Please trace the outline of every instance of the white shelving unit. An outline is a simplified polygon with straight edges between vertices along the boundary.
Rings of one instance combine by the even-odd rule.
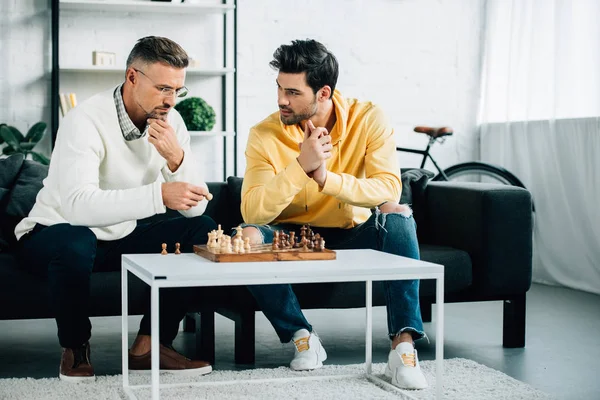
[[[163,2],[144,0],[123,0],[119,1],[109,0],[60,0],[60,4],[61,10],[90,11],[113,11],[139,13],[167,13],[172,14],[195,13],[224,13],[235,8],[233,4],[186,3]]]
[[[188,97],[203,97],[215,110],[218,119],[213,132],[191,131],[192,151],[195,145],[204,147],[213,142],[213,149],[202,150],[203,160],[212,159],[205,162],[222,162],[223,180],[231,168],[236,175],[236,157],[237,149],[236,122],[237,112],[236,93],[237,0],[200,0],[190,3],[181,3],[144,0],[52,0],[52,36],[53,40],[52,63],[52,131],[55,138],[59,123],[58,93],[76,93],[79,102],[100,91],[109,89],[123,81],[125,70],[125,59],[135,41],[141,37],[151,35],[170,37],[183,46],[191,57],[200,60],[201,66],[187,68],[186,85],[190,90]],[[92,66],[92,51],[108,51],[117,54],[117,66]],[[218,160],[219,152],[217,146],[222,147],[222,159]],[[222,146],[218,143],[218,138],[222,138]]]

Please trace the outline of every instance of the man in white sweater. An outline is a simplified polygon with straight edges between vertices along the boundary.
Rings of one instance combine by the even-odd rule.
[[[125,82],[117,87],[92,97],[69,112],[61,122],[47,177],[30,214],[17,225],[15,233],[19,241],[19,256],[22,267],[48,280],[52,306],[57,322],[59,342],[63,348],[59,377],[64,380],[76,382],[95,379],[90,359],[91,324],[89,318],[90,274],[97,271],[120,270],[120,255],[131,253],[159,253],[162,242],[180,243],[182,252],[191,252],[193,244],[206,243],[208,232],[216,228],[214,221],[203,215],[210,195],[195,163],[190,147],[190,138],[181,116],[173,109],[177,98],[188,94],[184,85],[188,56],[180,46],[169,39],[151,36],[139,39],[128,57]],[[202,374],[212,372],[209,362],[189,360],[174,350],[171,344],[177,334],[179,323],[185,314],[185,303],[179,296],[181,292],[168,291],[161,297],[160,342],[160,370]],[[150,370],[150,312],[143,316],[137,337],[129,353],[129,365],[132,370]],[[166,212],[166,207],[179,211],[183,217],[138,225],[137,220]]]

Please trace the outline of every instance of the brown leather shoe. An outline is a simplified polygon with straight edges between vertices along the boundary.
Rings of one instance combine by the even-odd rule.
[[[177,374],[194,375],[204,375],[212,372],[212,367],[209,362],[198,360],[191,360],[179,353],[171,346],[165,346],[160,344],[160,372],[165,372]],[[151,369],[151,350],[145,354],[138,356],[134,355],[129,352],[129,368],[131,371],[144,372],[149,372]]]
[[[64,381],[74,383],[91,381],[95,380],[94,370],[90,361],[90,346],[88,341],[82,347],[76,348],[63,348],[60,366],[59,378]]]

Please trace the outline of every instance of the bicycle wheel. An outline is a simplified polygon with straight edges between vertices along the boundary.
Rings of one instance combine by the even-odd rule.
[[[498,183],[525,188],[524,184],[513,174],[509,171],[501,167],[489,164],[478,162],[468,162],[452,166],[444,170],[444,172],[448,178],[449,181],[461,181],[487,183]],[[446,180],[442,174],[438,174],[432,179],[436,181],[442,181]]]

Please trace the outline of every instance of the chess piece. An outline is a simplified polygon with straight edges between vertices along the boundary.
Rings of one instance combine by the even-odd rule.
[[[180,247],[180,243],[175,243],[175,250],[174,254],[181,254]]]
[[[272,250],[278,250],[280,247],[280,242],[279,235],[280,237],[279,231],[275,231],[274,234],[274,236],[272,244]]]
[[[244,240],[244,248],[248,253],[251,250],[250,239],[251,238],[246,237]]]
[[[223,235],[221,239],[220,249],[220,253],[229,254],[233,252],[233,250],[231,241],[231,237],[227,235]]]
[[[166,255],[168,254],[166,249],[167,245],[166,243],[162,243],[162,248],[161,255]]]
[[[208,234],[209,238],[209,242],[208,242],[206,247],[216,249],[214,248],[219,248],[219,245],[217,241],[217,232],[213,230],[213,231]]]
[[[294,248],[296,244],[295,232],[293,230],[290,234],[290,248]]]
[[[307,245],[308,241],[306,237],[302,237],[302,241],[301,242],[302,246],[302,250],[304,251],[308,251],[308,249]]]
[[[243,228],[240,226],[235,227],[236,233],[235,237],[237,238],[241,238],[242,236],[242,232]]]
[[[314,250],[319,252],[324,250],[324,239],[320,238],[315,240],[315,246]]]
[[[241,234],[241,226],[240,229],[236,235],[233,240],[233,251],[236,253],[244,253],[244,245],[243,238]]]
[[[217,229],[216,231],[216,235],[217,243],[219,243],[223,235],[223,231],[220,224],[219,224]]]
[[[313,235],[314,234],[310,226],[310,224],[307,224],[306,227],[306,236],[309,237]]]

